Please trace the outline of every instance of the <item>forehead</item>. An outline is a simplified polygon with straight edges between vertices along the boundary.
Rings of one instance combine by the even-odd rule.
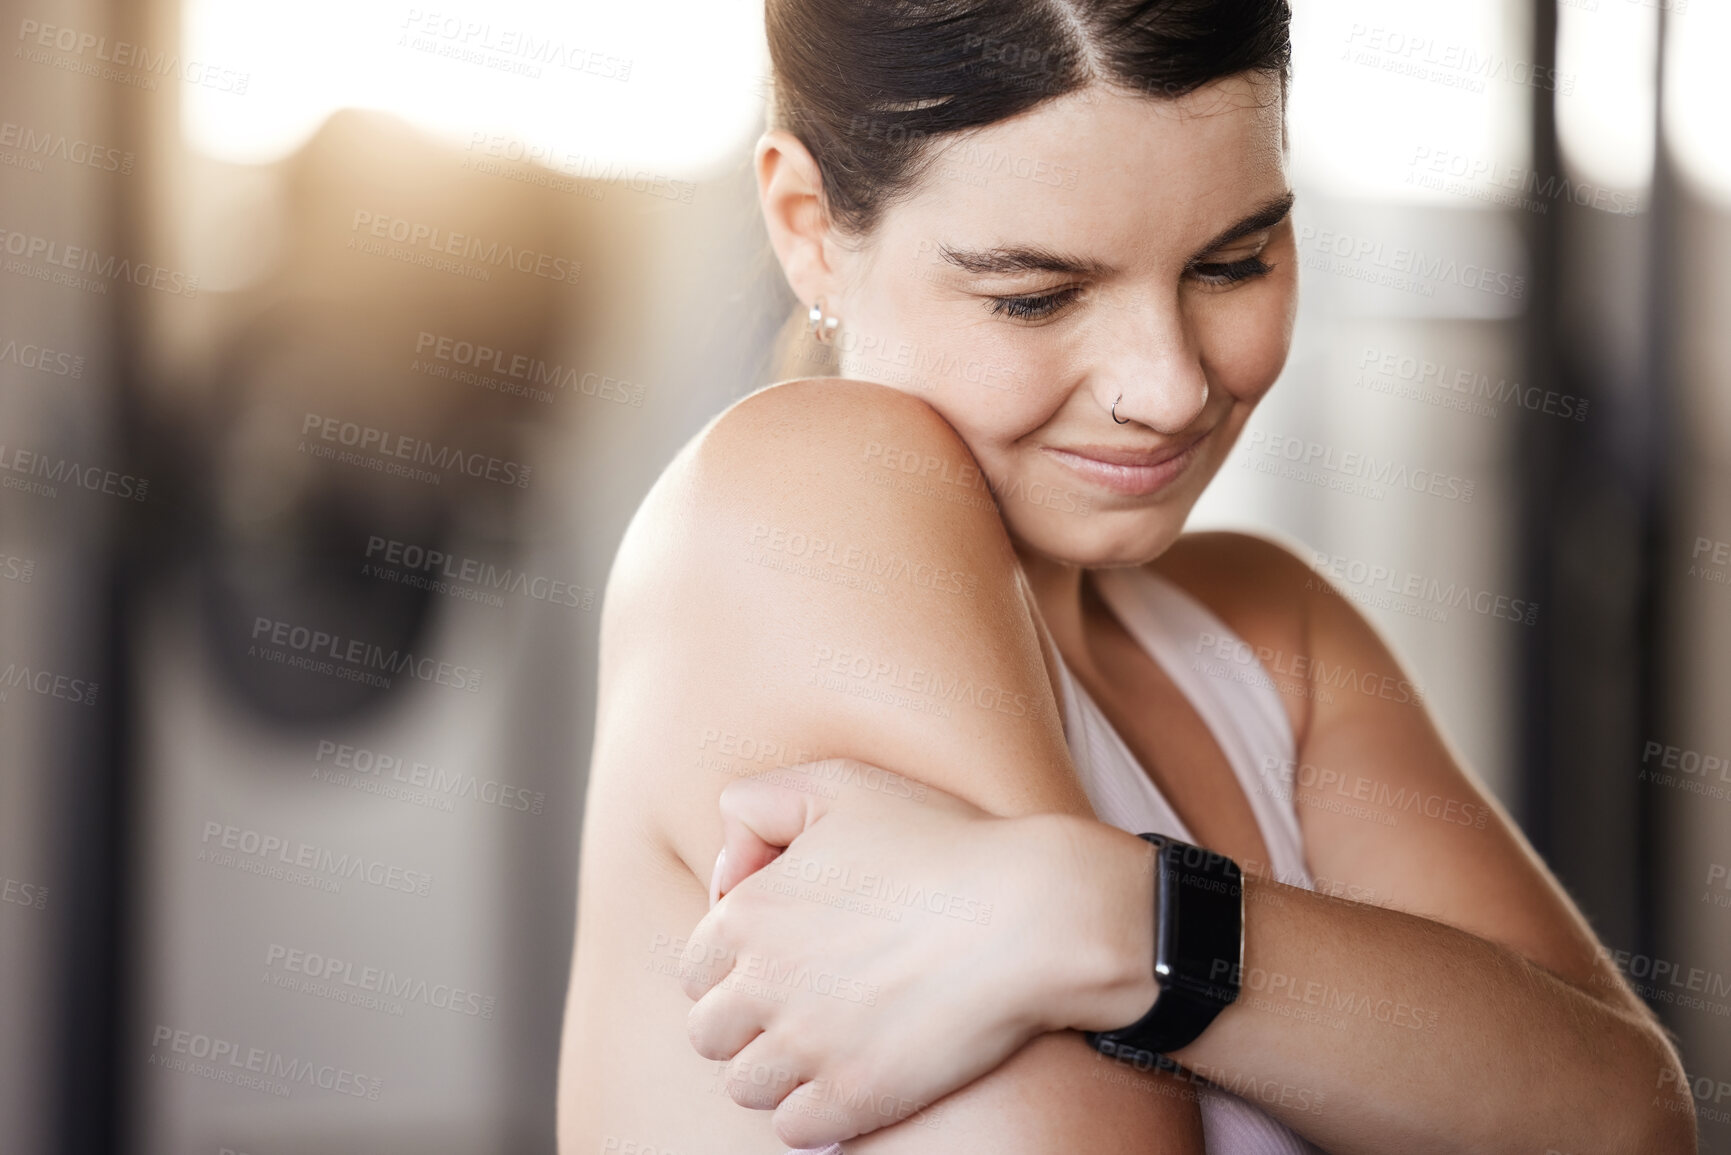
[[[1070,251],[1111,249],[1111,255],[1181,251],[1183,255],[1287,189],[1279,77],[1240,75],[1222,79],[1177,99],[1151,98],[1099,86],[1057,98],[1010,119],[938,143],[917,191],[885,214],[879,227],[887,244],[916,239],[981,247],[1037,240]]]

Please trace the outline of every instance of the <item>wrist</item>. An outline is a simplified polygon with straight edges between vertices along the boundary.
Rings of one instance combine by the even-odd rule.
[[[1065,1029],[1108,1031],[1133,1023],[1149,1011],[1160,990],[1154,974],[1155,882],[1156,849],[1142,838],[1097,821],[1068,815],[1050,815],[1052,831],[1054,931],[1046,944],[1054,956],[1053,979],[1047,1003],[1050,1030]]]

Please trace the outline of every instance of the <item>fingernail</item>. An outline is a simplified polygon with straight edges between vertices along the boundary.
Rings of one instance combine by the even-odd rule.
[[[720,887],[724,867],[726,850],[724,846],[717,857],[710,882],[709,895],[709,904],[711,908],[720,900]]]

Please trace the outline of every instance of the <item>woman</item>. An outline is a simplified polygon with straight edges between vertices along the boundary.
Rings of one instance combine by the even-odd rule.
[[[957,0],[951,3],[770,0],[776,113],[755,160],[769,238],[817,339],[841,351],[841,377],[792,381],[755,393],[716,419],[668,468],[630,527],[609,581],[559,1108],[562,1151],[755,1152],[845,1138],[848,1152],[1234,1151],[1693,1151],[1693,1124],[1675,1053],[1506,816],[1460,766],[1375,631],[1280,547],[1232,534],[1180,535],[1186,515],[1282,368],[1297,286],[1284,124],[1289,14],[1284,0]],[[1159,1070],[1104,1058],[1075,1032],[1123,1027],[1153,1003],[1151,851],[1143,830],[1206,846],[1244,868],[1242,996]],[[1315,785],[1352,782],[1359,806],[1328,805]]]

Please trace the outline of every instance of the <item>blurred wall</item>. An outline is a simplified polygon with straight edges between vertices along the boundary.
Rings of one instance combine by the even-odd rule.
[[[792,302],[762,235],[748,163],[752,128],[711,129],[710,159],[688,165],[547,150],[520,160],[512,136],[437,131],[428,114],[339,108],[281,156],[220,157],[199,142],[213,123],[266,128],[297,86],[411,52],[448,93],[485,95],[511,59],[482,43],[468,59],[398,8],[281,12],[283,52],[210,57],[187,30],[240,18],[216,2],[108,5],[6,6],[0,91],[0,672],[0,1110],[0,1150],[30,1152],[546,1151],[571,934],[601,587],[635,505],[679,447],[732,400],[770,380]],[[1731,775],[1725,717],[1731,558],[1727,209],[1660,170],[1657,193],[1574,177],[1562,186],[1554,112],[1596,81],[1555,56],[1555,5],[1297,3],[1293,137],[1303,301],[1291,361],[1194,521],[1281,536],[1388,635],[1461,756],[1522,821],[1703,1076],[1703,1150],[1731,1150],[1717,1087],[1731,1078]],[[675,19],[642,42],[604,5],[468,13],[503,30],[569,20],[600,70],[521,86],[525,103],[596,121],[678,103],[700,56],[761,99],[758,5],[728,0]],[[96,485],[43,483],[19,453],[97,468]],[[1413,44],[1470,49],[1489,75],[1414,60]],[[95,268],[62,278],[47,245],[96,252]],[[141,282],[102,271],[109,256],[151,266]],[[1018,179],[979,157],[978,181]]]

